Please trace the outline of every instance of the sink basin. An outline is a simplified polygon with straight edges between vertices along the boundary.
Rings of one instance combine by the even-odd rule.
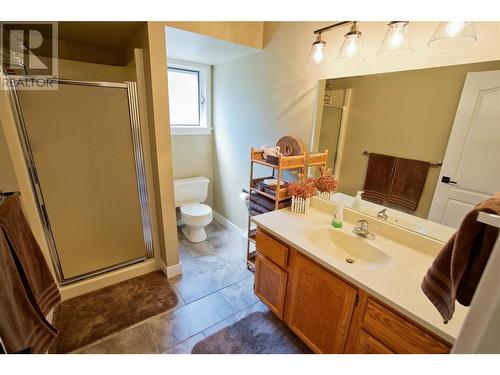
[[[309,240],[315,245],[325,250],[329,250],[330,253],[341,260],[346,261],[347,263],[360,265],[371,268],[381,267],[389,262],[390,258],[385,252],[378,248],[375,241],[369,240],[348,232],[345,229],[341,230],[330,228],[323,228],[309,234]]]

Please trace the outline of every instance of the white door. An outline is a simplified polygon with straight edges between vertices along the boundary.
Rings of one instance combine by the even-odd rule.
[[[468,72],[465,82],[446,151],[438,182],[433,199],[428,218],[433,221],[457,228],[466,214],[479,202],[491,196],[500,189],[500,71]]]

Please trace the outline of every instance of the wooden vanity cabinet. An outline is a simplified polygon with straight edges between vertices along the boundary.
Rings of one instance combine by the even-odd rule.
[[[271,310],[278,318],[282,319],[283,317],[287,278],[287,273],[272,262],[257,252],[255,259],[255,279],[254,283],[255,289],[255,293]]]
[[[353,317],[349,334],[349,338],[346,348],[346,353],[356,353],[360,354],[379,353],[418,354],[445,354],[450,352],[450,346],[403,316],[377,301],[364,292],[360,290],[360,302],[357,307],[357,313]]]
[[[343,353],[353,310],[357,294],[357,290],[342,280],[336,277],[317,264],[293,250],[291,253],[289,271],[289,292],[286,304],[285,322],[315,353]]]
[[[299,252],[258,228],[256,237],[255,286],[255,294],[306,343],[316,353],[394,354],[399,353],[446,353],[450,352],[450,345],[399,313],[381,303],[364,291],[352,285]]]

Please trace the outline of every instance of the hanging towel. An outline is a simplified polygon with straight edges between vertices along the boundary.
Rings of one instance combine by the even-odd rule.
[[[392,176],[396,157],[374,153],[370,153],[363,191],[362,198],[369,201],[379,204],[383,204],[387,198],[391,182],[391,176]]]
[[[19,194],[6,197],[0,206],[0,225],[13,249],[23,271],[26,276],[28,285],[31,293],[36,301],[36,305],[44,316],[59,303],[61,299],[59,291],[40,248],[23,213]]]
[[[0,335],[8,353],[20,352],[30,347],[33,353],[46,353],[56,337],[56,331],[45,319],[34,305],[36,302],[30,293],[27,284],[26,275],[18,270],[19,264],[19,259],[16,259],[16,253],[6,235],[4,229],[0,228]]]
[[[421,285],[423,291],[442,316],[446,324],[452,318],[455,306],[455,300],[464,305],[469,306],[499,232],[499,229],[477,221],[478,213],[482,211],[500,215],[500,199],[490,198],[480,203],[465,216],[458,230],[450,239],[436,257],[424,278]]]
[[[387,198],[387,202],[409,209],[413,211],[417,208],[426,179],[430,165],[430,162],[401,158],[396,158],[391,184]]]

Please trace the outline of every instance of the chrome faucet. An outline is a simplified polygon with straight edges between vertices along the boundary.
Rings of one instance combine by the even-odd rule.
[[[367,220],[363,219],[358,221],[359,224],[360,222],[360,226],[354,227],[353,232],[357,235],[361,237],[363,237],[370,240],[374,240],[375,239],[375,235],[373,233],[369,232],[369,224]]]
[[[388,219],[388,215],[386,213],[387,209],[383,209],[377,213],[377,217],[383,219],[383,220],[387,220]]]

